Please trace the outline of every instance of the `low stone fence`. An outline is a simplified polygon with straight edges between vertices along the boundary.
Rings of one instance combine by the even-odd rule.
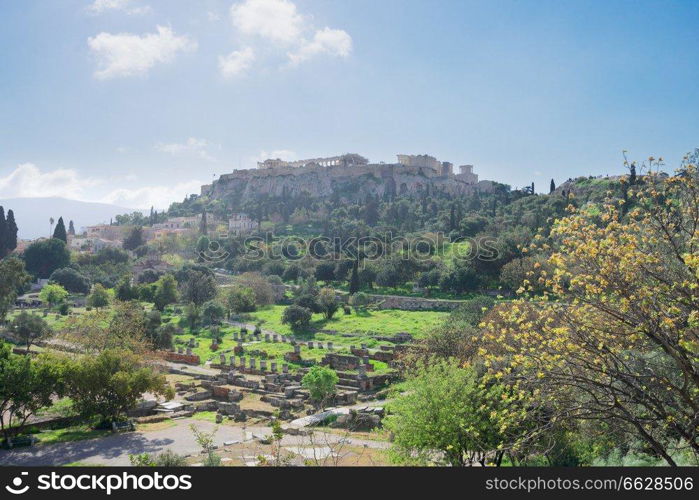
[[[169,361],[182,363],[194,365],[200,365],[200,359],[199,355],[191,354],[183,354],[175,352],[166,352],[165,357],[166,360]]]
[[[454,310],[462,305],[464,301],[451,300],[431,299],[416,297],[385,295],[369,295],[373,306],[379,309],[394,309],[410,311],[444,311],[449,312]]]

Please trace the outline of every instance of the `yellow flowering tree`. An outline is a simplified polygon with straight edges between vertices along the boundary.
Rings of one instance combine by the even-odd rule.
[[[534,275],[518,290],[524,297],[488,317],[484,343],[498,346],[498,351],[482,350],[492,374],[539,393],[555,407],[559,418],[597,419],[617,422],[644,440],[651,449],[671,465],[676,465],[671,453],[684,446],[699,457],[699,366],[697,352],[699,343],[699,172],[695,164],[687,163],[672,178],[650,173],[627,188],[624,200],[609,200],[601,206],[569,207],[569,215],[555,223],[548,239],[539,237],[527,252],[550,246],[549,270]],[[547,292],[541,297],[528,296],[528,292],[544,284]]]

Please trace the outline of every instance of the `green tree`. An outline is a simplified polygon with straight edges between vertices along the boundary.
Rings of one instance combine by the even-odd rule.
[[[65,225],[62,217],[59,217],[57,224],[53,233],[53,238],[58,239],[67,244],[67,233]]]
[[[51,275],[49,279],[49,283],[53,283],[64,287],[68,292],[73,293],[87,294],[90,290],[91,286],[90,280],[79,271],[69,267],[56,269]]]
[[[154,300],[155,300],[154,305],[159,311],[163,311],[166,306],[176,302],[178,298],[177,287],[177,282],[172,274],[166,274],[156,281],[156,288]]]
[[[225,293],[225,304],[229,311],[236,314],[248,312],[252,312],[256,310],[256,298],[252,289],[244,287],[232,287]]]
[[[359,266],[359,261],[357,258],[354,262],[352,269],[349,286],[349,295],[353,295],[359,291],[360,287],[360,281],[358,268]]]
[[[115,294],[117,300],[124,301],[136,300],[138,297],[138,290],[132,286],[131,279],[131,275],[126,275],[121,278],[116,287]]]
[[[70,295],[67,290],[61,286],[57,284],[47,284],[42,288],[40,292],[39,297],[42,301],[52,307],[61,303]]]
[[[208,301],[202,306],[201,313],[202,321],[205,326],[220,324],[225,315],[225,309],[223,305],[217,301]]]
[[[199,306],[216,297],[218,287],[215,278],[210,274],[197,271],[191,271],[188,278],[185,282],[182,288],[182,299],[187,302],[191,302]]]
[[[335,278],[335,264],[332,262],[320,262],[315,269],[315,278],[317,281],[332,282]]]
[[[144,244],[143,235],[143,228],[140,226],[136,226],[131,229],[127,235],[123,242],[123,248],[127,250],[134,250]]]
[[[185,310],[184,319],[191,332],[194,332],[198,328],[201,317],[201,310],[199,306],[192,302],[190,302],[187,306]]]
[[[324,408],[330,397],[334,395],[339,378],[335,371],[328,367],[320,365],[314,365],[309,370],[302,378],[302,386],[308,390],[312,399],[319,407]]]
[[[6,228],[6,234],[4,247],[6,251],[5,254],[6,255],[16,249],[17,245],[17,240],[18,228],[15,219],[14,213],[11,209],[7,211]],[[0,252],[0,257],[3,257],[2,252]]]
[[[282,317],[282,323],[290,326],[292,330],[299,332],[307,329],[310,324],[310,322],[312,315],[311,311],[306,308],[293,304],[285,308]]]
[[[332,318],[339,308],[339,302],[337,299],[335,292],[332,288],[322,288],[319,293],[317,301],[319,307],[322,313],[328,320]]]
[[[29,353],[31,345],[38,340],[46,338],[52,335],[53,331],[46,322],[39,316],[23,311],[13,319],[9,330],[26,344],[27,353]]]
[[[208,228],[207,215],[206,210],[203,210],[199,230],[200,234],[206,236],[208,233]]]
[[[4,210],[4,207],[0,206],[0,258],[4,257],[7,253],[8,247],[8,230],[7,223]]]
[[[4,322],[7,314],[14,304],[19,291],[28,283],[30,279],[29,275],[25,272],[25,265],[23,261],[14,257],[4,259],[0,260],[0,322]]]
[[[416,465],[426,465],[442,461],[451,466],[473,465],[475,461],[485,466],[486,455],[495,451],[494,463],[499,464],[506,450],[515,450],[515,444],[523,433],[522,422],[526,414],[516,395],[509,392],[507,388],[498,384],[486,385],[471,366],[463,368],[450,361],[439,361],[417,368],[402,387],[403,392],[389,404],[390,415],[384,419],[384,427],[395,435],[390,456],[395,462]],[[434,452],[441,452],[442,458]]]
[[[138,356],[129,351],[108,349],[93,357],[86,357],[72,366],[69,375],[69,394],[75,408],[81,415],[91,418],[98,416],[103,424],[119,421],[129,409],[133,408],[144,393],[158,394],[171,398],[173,392],[163,375],[144,365]]]
[[[93,287],[91,292],[87,299],[87,305],[96,309],[100,309],[109,305],[109,294],[107,290],[101,284],[97,283]]]
[[[74,235],[76,234],[73,220],[70,220],[69,223],[68,234],[72,236],[76,236]]]
[[[22,432],[28,419],[40,409],[51,406],[54,396],[62,396],[64,391],[64,382],[66,378],[64,374],[65,364],[52,357],[42,355],[35,359],[30,356],[13,354],[9,345],[0,342],[0,427],[6,440]]]
[[[48,278],[57,269],[67,267],[70,263],[70,253],[63,240],[55,238],[37,241],[28,246],[23,255],[27,271],[35,278],[39,278],[43,279]]]

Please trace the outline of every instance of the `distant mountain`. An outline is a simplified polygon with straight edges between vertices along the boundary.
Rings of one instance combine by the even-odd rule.
[[[58,197],[48,197],[46,198],[26,198],[0,199],[0,206],[3,206],[6,212],[11,208],[14,212],[18,228],[18,237],[22,239],[32,239],[49,236],[50,226],[49,220],[51,216],[57,221],[62,215],[67,229],[70,220],[74,221],[76,232],[80,231],[82,227],[103,223],[107,223],[115,216],[120,214],[131,213],[138,210],[108,204],[77,201]]]

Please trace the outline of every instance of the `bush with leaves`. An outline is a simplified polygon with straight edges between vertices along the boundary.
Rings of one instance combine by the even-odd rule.
[[[52,307],[61,303],[67,298],[68,298],[69,294],[62,286],[55,284],[46,284],[41,290],[39,294],[39,298],[45,303]]]
[[[226,293],[224,299],[227,307],[230,313],[239,314],[249,312],[254,312],[256,309],[256,300],[254,291],[250,288],[238,287],[231,287]]]
[[[290,326],[293,331],[298,332],[304,331],[309,327],[312,314],[310,310],[304,307],[293,304],[284,309],[282,317],[282,323]]]
[[[51,275],[49,279],[49,283],[54,283],[64,287],[68,292],[73,293],[85,294],[89,293],[91,286],[90,280],[76,269],[70,267],[66,267],[55,270]]]
[[[0,427],[6,440],[22,432],[28,419],[42,408],[52,406],[55,396],[63,396],[65,387],[64,382],[68,379],[65,375],[66,364],[58,358],[46,355],[41,355],[35,359],[30,356],[13,354],[10,345],[0,342]]]
[[[318,365],[313,365],[303,377],[301,382],[303,387],[308,390],[312,399],[318,406],[323,407],[335,393],[337,383],[339,382],[339,378],[336,372],[329,367]]]
[[[123,420],[127,411],[135,406],[139,399],[146,393],[158,394],[170,398],[174,395],[172,389],[167,383],[165,377],[144,364],[141,358],[129,351],[109,349],[102,352],[96,356],[83,358],[69,369],[69,394],[77,411],[86,418],[99,417],[102,424]]]
[[[318,307],[326,319],[331,319],[340,307],[340,304],[333,288],[322,288],[319,293],[317,299]]]
[[[43,318],[33,314],[23,311],[13,319],[9,330],[17,337],[25,343],[27,352],[29,352],[31,345],[38,340],[46,339],[53,334],[53,331]]]
[[[109,293],[101,284],[97,283],[93,287],[91,292],[87,299],[87,305],[98,310],[109,305],[110,300]]]

